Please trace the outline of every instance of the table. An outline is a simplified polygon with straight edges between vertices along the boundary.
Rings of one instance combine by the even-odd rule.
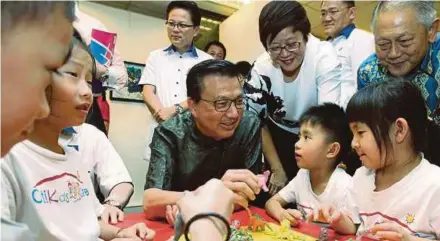
[[[156,234],[155,241],[165,241],[169,239],[174,233],[173,229],[170,225],[165,222],[157,221],[151,221],[146,219],[144,213],[137,213],[133,214],[129,214],[125,215],[124,221],[116,225],[123,228],[128,227],[136,223],[141,222],[145,223],[149,228],[155,230]],[[315,237],[319,237],[320,227],[314,224],[304,222],[300,222],[299,226],[293,229],[303,233]],[[247,225],[249,221],[247,212],[243,210],[243,211],[236,212],[232,215],[231,220],[239,220],[242,225]],[[264,220],[274,222],[279,223],[269,216],[264,209],[259,208],[255,207],[250,207],[251,213],[260,215]],[[350,239],[350,238],[355,239],[355,236],[343,236],[337,235],[334,231],[329,229],[328,232],[330,240],[338,240],[342,241]],[[369,241],[371,240],[363,237],[362,241]]]

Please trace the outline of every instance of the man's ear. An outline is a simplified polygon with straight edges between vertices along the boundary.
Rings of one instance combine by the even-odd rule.
[[[197,112],[195,106],[196,108],[196,103],[192,98],[188,98],[188,108],[190,112],[191,112],[194,117],[197,117]]]
[[[430,43],[434,43],[436,39],[437,33],[439,30],[440,32],[440,23],[439,18],[436,18],[433,23],[430,30],[429,29],[428,35],[428,39]]]
[[[340,151],[341,147],[339,143],[338,142],[334,142],[330,144],[329,143],[329,148],[326,155],[327,158],[330,159],[336,158]]]
[[[193,36],[195,39],[198,35],[200,30],[200,28],[201,27],[197,26],[195,27],[194,28],[194,34]]]
[[[348,9],[349,17],[350,21],[353,23],[354,23],[356,16],[356,7],[352,7]]]

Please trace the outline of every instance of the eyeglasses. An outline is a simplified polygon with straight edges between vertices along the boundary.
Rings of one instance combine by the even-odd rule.
[[[343,10],[341,9],[345,9],[350,7],[346,7],[339,9],[333,8],[328,11],[324,10],[321,11],[321,18],[325,18],[327,15],[327,13],[330,17],[334,17],[335,16]]]
[[[234,102],[235,107],[238,109],[243,109],[245,104],[244,103],[244,98],[242,97],[240,97],[234,100],[226,99],[212,101],[204,99],[200,99],[206,102],[208,102],[214,105],[215,110],[219,112],[227,112],[230,108],[232,103]]]
[[[269,54],[276,56],[280,54],[282,51],[284,49],[289,52],[298,52],[300,49],[301,43],[299,42],[295,42],[293,43],[289,43],[283,46],[281,46],[269,47],[268,50]]]
[[[176,27],[180,30],[185,29],[192,27],[194,27],[194,25],[190,25],[181,23],[176,23],[168,21],[166,21],[165,24],[169,29],[174,29],[174,27]]]

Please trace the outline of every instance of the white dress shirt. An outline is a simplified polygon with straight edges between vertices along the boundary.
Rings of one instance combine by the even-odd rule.
[[[343,70],[342,73],[346,75],[341,77],[344,80],[341,84],[341,105],[345,108],[353,94],[357,91],[357,72],[361,63],[369,56],[375,52],[375,43],[373,34],[360,29],[355,28],[354,24],[352,24],[343,29],[338,37],[329,40],[335,48],[341,61]]]
[[[212,56],[192,46],[186,53],[182,54],[174,50],[172,46],[170,46],[164,49],[159,49],[151,52],[146,61],[146,65],[144,69],[138,85],[150,85],[155,86],[157,96],[164,107],[168,107],[181,102],[187,99],[186,84],[186,79],[188,71],[195,65],[198,63],[208,59],[212,59]],[[144,158],[148,163],[151,153],[149,145],[150,144],[154,133],[154,129],[158,124],[151,114],[148,121],[147,138],[147,146]]]

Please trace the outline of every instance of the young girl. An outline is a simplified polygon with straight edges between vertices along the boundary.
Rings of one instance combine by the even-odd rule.
[[[154,232],[146,228],[144,224],[137,224],[126,229],[122,229],[102,223],[97,222],[102,208],[97,201],[87,170],[81,164],[81,159],[92,157],[82,155],[81,149],[69,148],[63,148],[58,145],[58,137],[63,128],[80,125],[84,121],[92,101],[92,95],[90,85],[94,70],[94,61],[78,34],[75,32],[71,56],[67,63],[58,69],[51,86],[46,93],[50,104],[51,112],[49,117],[36,122],[34,130],[26,141],[17,144],[5,158],[1,165],[2,176],[1,217],[10,220],[27,224],[37,240],[97,240],[98,236],[105,240],[129,237],[139,240],[152,237]]]
[[[382,240],[418,240],[424,238],[440,240],[440,168],[432,164],[424,158],[421,152],[426,138],[427,112],[421,92],[408,81],[390,81],[364,88],[354,95],[348,104],[347,111],[351,129],[354,135],[352,146],[358,154],[364,166],[358,169],[354,175],[350,198],[355,205],[345,210],[339,210],[330,206],[325,206],[315,212],[314,218],[318,218],[319,212],[329,221],[335,230],[342,233],[353,234],[357,231],[359,235],[373,235]],[[355,228],[358,223],[360,228]]]
[[[351,185],[351,177],[341,168],[337,168],[338,164],[347,157],[350,150],[350,142],[352,137],[347,118],[342,108],[335,104],[325,103],[325,104],[309,108],[300,118],[300,125],[299,140],[295,145],[295,156],[297,164],[301,168],[295,178],[285,187],[266,203],[266,209],[271,216],[280,221],[286,219],[290,221],[292,225],[296,225],[299,220],[307,218],[312,214],[314,208],[326,202],[337,204],[343,202],[347,194],[347,187]],[[285,208],[290,203],[296,203],[298,210]]]

